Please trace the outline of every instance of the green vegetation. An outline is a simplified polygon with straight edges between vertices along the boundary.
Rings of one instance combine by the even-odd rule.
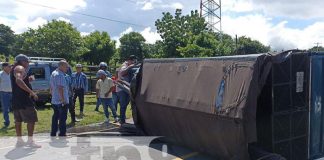
[[[124,35],[119,39],[120,43],[120,47],[116,49],[116,41],[112,40],[109,34],[105,32],[94,31],[86,36],[81,36],[80,32],[70,23],[63,21],[53,20],[44,25],[40,26],[36,29],[29,29],[25,32],[20,34],[16,34],[7,26],[0,24],[0,53],[14,57],[16,54],[23,53],[32,56],[64,58],[71,62],[72,65],[79,63],[91,65],[96,65],[102,61],[108,62],[109,65],[115,67],[125,60],[131,54],[136,55],[141,60],[144,58],[168,58],[172,57],[176,58],[187,57],[206,57],[239,54],[251,54],[270,51],[270,47],[265,46],[259,42],[246,37],[240,37],[236,40],[225,33],[221,35],[212,31],[208,30],[205,20],[199,15],[198,11],[193,11],[187,15],[183,15],[181,10],[178,8],[173,16],[170,12],[163,13],[161,18],[156,20],[155,24],[157,31],[163,39],[152,44],[147,44],[145,39],[139,32],[132,32]]]
[[[107,32],[102,32],[97,31],[93,32],[89,35],[84,37],[85,46],[86,50],[83,55],[83,60],[86,60],[89,64],[93,65],[97,65],[98,64],[102,61],[109,61],[116,51],[115,46],[115,41],[111,40],[111,39]]]
[[[103,111],[102,106],[99,108],[100,112],[98,112],[94,111],[96,103],[96,99],[94,95],[88,95],[85,100],[85,104],[84,113],[85,115],[83,119],[75,125],[76,127],[81,126],[82,126],[94,123],[102,122],[106,119],[105,118]],[[49,133],[49,132],[51,128],[51,120],[53,112],[50,106],[45,107],[47,108],[42,108],[38,109],[38,115],[39,121],[36,126],[35,132],[38,133]],[[12,113],[10,113],[10,117],[11,123],[9,127],[9,128],[0,130],[0,136],[14,136],[15,134],[14,122]],[[131,110],[129,105],[126,113],[126,117],[129,118],[131,117]],[[1,112],[0,125],[1,129],[3,125],[3,121],[2,114]],[[23,128],[24,135],[28,134],[27,133],[26,129],[26,125],[24,125]],[[70,124],[71,120],[68,112],[68,115],[67,124]],[[78,102],[77,103],[76,113],[78,116],[79,112]],[[111,120],[113,120],[111,116]],[[119,113],[119,108],[118,111]]]
[[[131,32],[129,33],[124,35],[119,39],[121,44],[119,50],[119,54],[120,52],[119,58],[120,62],[121,62],[131,55],[135,55],[136,56],[141,60],[144,58],[144,54],[143,49],[144,51],[145,40],[143,36],[139,33],[135,32]]]

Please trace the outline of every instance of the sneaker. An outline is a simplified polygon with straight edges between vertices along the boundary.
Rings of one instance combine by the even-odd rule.
[[[109,123],[109,119],[107,119],[103,122],[106,123],[110,124]]]
[[[125,124],[125,120],[121,120],[118,122],[122,125]]]
[[[27,144],[22,140],[17,140],[16,145],[15,145],[17,148],[25,146]]]
[[[83,112],[80,112],[80,117],[83,118],[84,114]]]
[[[8,128],[10,124],[4,124],[4,128]]]
[[[99,112],[99,110],[97,108],[93,111]]]
[[[75,119],[70,121],[73,123],[77,122],[81,122],[80,121],[79,119]]]
[[[119,118],[115,118],[114,120],[114,124],[115,123],[119,122]]]
[[[28,141],[26,146],[32,148],[41,148],[41,145],[36,144],[35,141],[31,140],[32,141]]]

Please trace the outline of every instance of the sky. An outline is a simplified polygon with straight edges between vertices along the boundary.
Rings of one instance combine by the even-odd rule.
[[[18,34],[23,32],[30,28],[34,29],[41,25],[45,24],[53,19],[59,19],[71,23],[80,31],[83,36],[88,34],[96,30],[108,32],[113,39],[117,40],[124,34],[133,31],[140,32],[149,44],[161,39],[154,24],[156,20],[162,17],[162,12],[170,12],[174,14],[176,8],[182,9],[184,14],[189,14],[191,10],[199,10],[200,4],[200,0],[0,0],[0,23],[10,26],[14,32]],[[246,36],[259,41],[275,50],[300,49],[307,49],[312,47],[319,43],[324,44],[324,11],[321,9],[324,4],[323,0],[252,0],[222,0],[222,31],[233,36]],[[95,19],[93,16],[100,17]],[[91,15],[91,17],[84,15]]]

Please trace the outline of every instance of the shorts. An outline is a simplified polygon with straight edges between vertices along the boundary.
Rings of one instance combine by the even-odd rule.
[[[29,123],[33,123],[38,122],[37,111],[34,107],[26,107],[28,108],[15,110],[13,111],[15,122],[22,123],[20,122]]]

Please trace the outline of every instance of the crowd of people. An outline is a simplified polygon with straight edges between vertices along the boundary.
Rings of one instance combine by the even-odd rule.
[[[34,79],[32,75],[29,75],[28,69],[29,65],[29,59],[26,55],[20,54],[15,57],[15,63],[12,65],[6,62],[1,65],[3,69],[0,73],[0,94],[4,120],[4,126],[7,127],[10,125],[9,112],[12,107],[14,117],[17,140],[17,146],[27,145],[35,148],[42,147],[34,142],[33,136],[35,124],[38,120],[37,111],[35,108],[35,102],[38,98],[37,94],[32,89],[30,82]],[[51,102],[53,110],[52,121],[50,136],[54,137],[59,136],[66,136],[66,123],[69,111],[72,124],[80,121],[81,120],[76,118],[75,108],[76,100],[79,99],[80,111],[80,117],[83,118],[84,112],[84,105],[85,93],[88,92],[88,82],[87,75],[83,73],[81,64],[76,64],[76,71],[70,75],[68,73],[70,66],[68,62],[64,60],[58,62],[58,68],[52,72],[50,78],[50,82]],[[115,123],[119,122],[121,125],[125,123],[126,117],[126,112],[130,99],[129,92],[125,90],[122,86],[118,85],[118,82],[130,82],[130,77],[129,72],[134,68],[136,61],[136,57],[132,55],[124,62],[120,68],[116,70],[116,74],[114,77],[108,70],[108,65],[104,62],[99,63],[99,69],[96,75],[98,79],[96,85],[96,92],[97,102],[95,110],[96,112],[102,104],[105,117],[105,123],[109,126],[109,107],[110,109]],[[24,142],[22,138],[22,122],[27,123],[28,141]],[[120,116],[117,115],[117,104],[120,103]]]

